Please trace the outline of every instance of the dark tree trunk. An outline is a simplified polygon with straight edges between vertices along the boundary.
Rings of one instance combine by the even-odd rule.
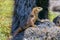
[[[15,0],[15,4],[13,17],[12,26],[12,32],[11,30],[12,36],[14,34],[15,30],[19,27],[24,27],[26,23],[30,13],[31,13],[32,9],[32,8],[36,6],[36,0]],[[19,33],[19,36],[16,37],[11,40],[22,40],[24,38],[21,36],[24,36],[24,34]]]

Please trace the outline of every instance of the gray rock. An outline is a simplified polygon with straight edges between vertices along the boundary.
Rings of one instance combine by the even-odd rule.
[[[60,40],[60,28],[56,26],[55,25],[55,24],[48,21],[49,22],[44,22],[39,25],[38,25],[35,27],[31,27],[26,29],[24,33],[24,38],[22,39],[27,40]],[[48,24],[49,24],[49,25],[48,26]]]
[[[59,15],[53,19],[53,23],[54,22],[56,26],[60,26],[60,15]]]

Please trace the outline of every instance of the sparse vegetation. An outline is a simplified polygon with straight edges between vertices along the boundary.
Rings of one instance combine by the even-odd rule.
[[[10,32],[10,30],[12,19],[13,7],[13,2],[14,4],[13,0],[0,0],[0,40],[6,40],[6,39]]]
[[[55,13],[57,12],[49,11],[48,16],[49,20],[52,21],[54,21],[52,20],[60,14]]]

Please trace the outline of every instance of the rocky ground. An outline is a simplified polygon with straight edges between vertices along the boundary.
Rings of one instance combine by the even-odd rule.
[[[24,34],[24,40],[60,40],[60,28],[56,26],[55,25],[54,23],[50,22],[46,22],[48,21],[44,22],[34,28],[35,27],[31,27],[27,29],[26,30]]]
[[[37,24],[36,27],[30,27],[28,28],[23,32],[19,34],[11,40],[60,40],[60,28],[56,26],[53,22],[47,21],[43,21],[45,22],[38,22],[38,26]]]

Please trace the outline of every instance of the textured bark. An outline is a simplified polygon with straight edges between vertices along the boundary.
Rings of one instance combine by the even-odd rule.
[[[60,40],[60,28],[54,25],[56,24],[53,23],[48,21],[44,21],[46,22],[41,23],[37,26],[34,28],[35,27],[31,27],[25,30],[24,36],[24,40]]]
[[[19,27],[24,27],[26,23],[30,13],[31,13],[32,10],[32,8],[36,6],[36,0],[15,0],[14,14],[13,13],[12,30],[11,32],[13,36],[16,29],[17,30]],[[20,39],[18,38],[18,40],[22,40],[23,39],[23,37]],[[13,38],[13,40],[17,40],[17,39],[15,39]],[[23,35],[25,35],[23,34]],[[20,34],[20,33],[19,33]],[[19,37],[19,36],[18,36]]]

